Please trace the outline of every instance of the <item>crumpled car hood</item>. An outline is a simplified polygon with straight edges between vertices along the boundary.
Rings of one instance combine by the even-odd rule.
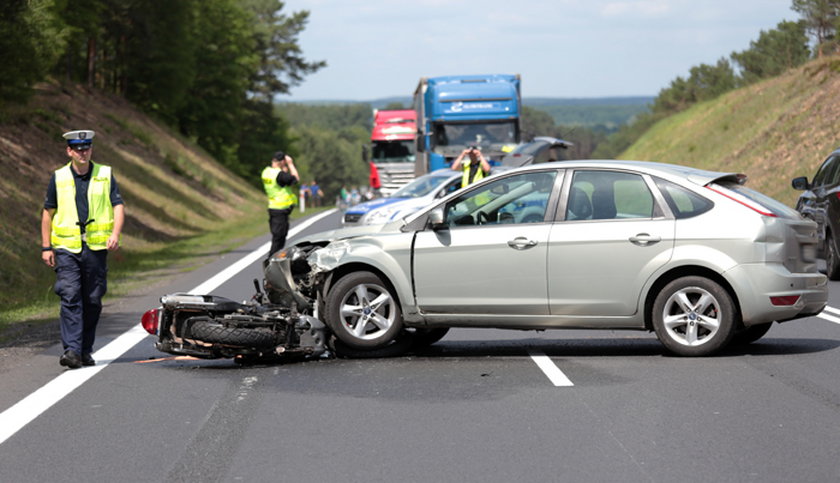
[[[329,242],[337,240],[353,238],[361,236],[387,232],[398,232],[403,225],[402,219],[390,223],[378,225],[367,225],[342,228],[317,233],[310,235],[303,239],[296,241],[296,244],[311,244]]]

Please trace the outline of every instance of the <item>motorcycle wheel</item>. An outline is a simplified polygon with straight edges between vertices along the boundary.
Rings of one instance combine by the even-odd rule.
[[[210,343],[216,343],[230,346],[234,346],[256,348],[267,348],[275,345],[275,335],[271,330],[262,328],[250,328],[228,327],[212,320],[201,320],[193,323],[190,332],[195,339]]]

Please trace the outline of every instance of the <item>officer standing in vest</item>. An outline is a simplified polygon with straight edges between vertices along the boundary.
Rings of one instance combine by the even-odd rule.
[[[261,176],[263,185],[268,198],[269,225],[272,236],[272,243],[269,253],[269,257],[284,247],[289,227],[289,217],[294,207],[297,203],[297,195],[293,185],[299,182],[299,176],[292,158],[282,151],[276,151],[270,165],[264,169]]]
[[[451,166],[453,170],[463,169],[462,188],[482,179],[489,174],[491,169],[489,163],[476,146],[471,146],[461,152],[459,156],[454,160]],[[465,164],[463,161],[466,156],[469,156],[470,162]]]
[[[124,221],[124,205],[110,167],[91,162],[92,144],[95,133],[89,129],[66,132],[63,136],[67,141],[66,154],[71,160],[53,173],[48,186],[41,222],[41,244],[42,260],[56,271],[55,293],[60,297],[60,325],[63,350],[59,363],[71,369],[96,365],[92,356],[95,334],[102,307],[101,299],[106,292],[107,252],[117,250]]]

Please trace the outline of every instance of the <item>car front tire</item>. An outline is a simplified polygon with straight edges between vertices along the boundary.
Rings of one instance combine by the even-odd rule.
[[[357,350],[373,350],[383,348],[390,344],[402,330],[403,326],[400,308],[396,298],[388,287],[376,274],[364,271],[351,273],[341,279],[331,288],[326,297],[325,312],[325,321],[337,338],[349,348]]]
[[[734,333],[735,325],[735,308],[732,299],[726,290],[717,283],[707,278],[698,276],[687,276],[675,280],[667,284],[657,296],[654,303],[652,315],[654,329],[660,341],[670,353],[681,356],[707,356],[715,353],[728,344]]]

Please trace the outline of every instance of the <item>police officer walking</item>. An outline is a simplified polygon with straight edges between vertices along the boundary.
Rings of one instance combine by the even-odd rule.
[[[60,313],[61,338],[64,351],[59,360],[60,365],[73,369],[96,364],[92,356],[95,334],[102,307],[101,299],[106,292],[107,251],[117,250],[124,221],[124,205],[110,167],[91,162],[92,144],[95,133],[89,129],[66,132],[63,136],[67,141],[66,154],[71,160],[53,173],[48,186],[41,222],[42,260],[56,271],[56,282],[54,290],[61,300]]]
[[[272,243],[269,253],[269,257],[284,247],[289,227],[289,217],[294,207],[297,203],[297,195],[293,185],[299,182],[299,176],[292,158],[282,151],[277,151],[274,155],[270,165],[263,170],[261,178],[268,200],[269,224],[272,237]]]

